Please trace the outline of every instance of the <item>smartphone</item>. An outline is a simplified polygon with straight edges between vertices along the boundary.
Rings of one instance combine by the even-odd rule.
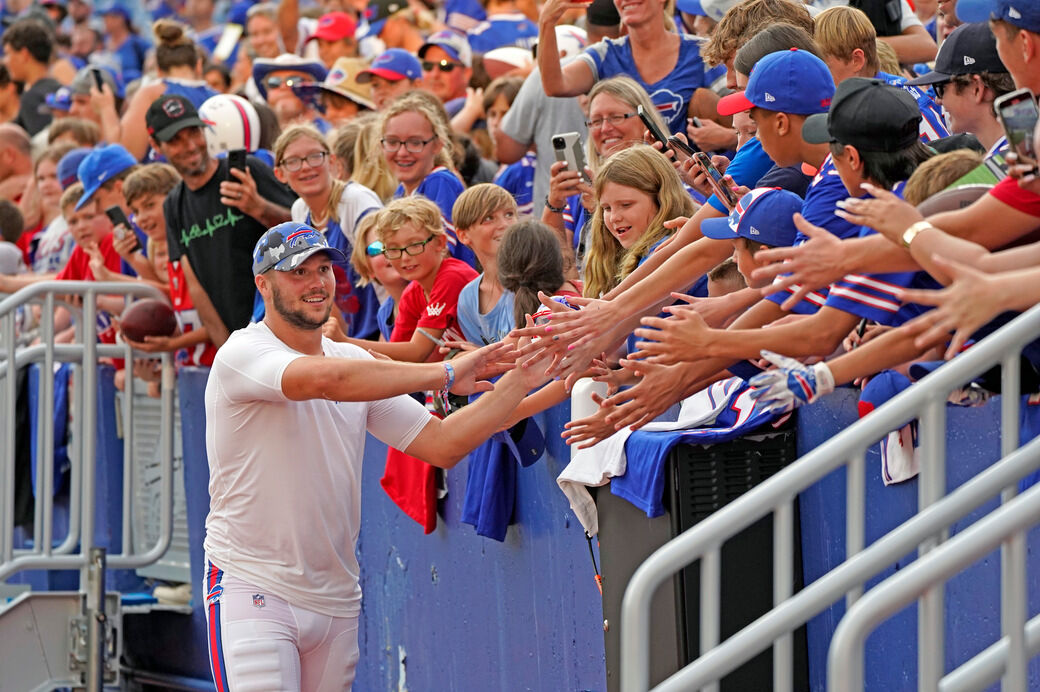
[[[701,123],[700,119],[695,116],[691,118],[691,123],[694,127],[698,128],[702,127],[702,123]]]
[[[554,134],[551,138],[554,153],[556,161],[565,161],[569,170],[578,171],[585,183],[591,186],[592,182],[585,170],[586,162],[580,135],[576,132]]]
[[[100,68],[94,67],[96,68],[91,69],[91,73],[94,79],[95,85],[99,92],[103,92],[104,82]]]
[[[134,235],[135,242],[134,246],[131,250],[131,252],[137,251],[141,249],[140,241],[138,240],[136,235],[133,231],[131,225],[122,208],[116,205],[106,209],[105,213],[108,217],[115,228],[113,232],[119,240],[125,237],[128,232]]]
[[[696,152],[694,157],[698,164],[708,177],[708,181],[713,190],[718,198],[730,209],[734,208],[740,200],[731,188],[723,183],[723,175],[712,163],[709,156],[702,152]]]
[[[642,105],[637,105],[637,113],[644,124],[655,140],[661,142],[665,147],[669,147],[668,137],[661,130],[650,115],[643,109]]]
[[[994,103],[994,110],[1004,129],[1010,150],[1017,154],[1019,163],[1037,167],[1037,155],[1036,144],[1034,140],[1035,130],[1040,114],[1034,94],[1030,89],[1019,89],[996,99]]]
[[[684,154],[688,158],[693,158],[700,149],[694,144],[688,144],[675,135],[668,138],[668,146],[672,148],[676,152]]]
[[[246,167],[246,157],[247,153],[245,149],[235,149],[228,152],[227,156],[229,168],[245,171]],[[231,177],[231,179],[237,182],[237,178]]]

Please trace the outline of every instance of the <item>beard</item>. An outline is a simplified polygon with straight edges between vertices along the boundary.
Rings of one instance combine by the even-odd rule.
[[[277,287],[272,285],[273,302],[273,306],[278,314],[289,324],[299,329],[308,330],[313,330],[320,329],[328,319],[331,313],[332,305],[330,304],[325,311],[323,317],[317,320],[310,317],[301,310],[291,310],[283,299],[283,295]]]

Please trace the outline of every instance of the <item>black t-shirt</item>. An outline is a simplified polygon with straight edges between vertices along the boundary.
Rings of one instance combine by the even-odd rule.
[[[229,331],[245,327],[252,316],[255,292],[252,270],[252,252],[257,241],[267,228],[254,218],[220,203],[219,184],[229,178],[227,159],[220,159],[215,174],[202,188],[192,191],[182,182],[171,193],[164,203],[170,262],[186,256],[194,273]],[[247,165],[257,185],[260,196],[271,202],[289,208],[295,199],[293,193],[275,178],[271,169],[256,157],[248,156]]]
[[[14,122],[27,131],[30,136],[35,135],[50,124],[52,120],[51,113],[45,102],[46,95],[57,91],[62,85],[53,78],[46,77],[39,80],[21,94],[19,111]]]

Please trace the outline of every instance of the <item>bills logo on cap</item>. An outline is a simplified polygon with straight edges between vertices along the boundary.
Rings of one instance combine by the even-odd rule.
[[[162,104],[163,111],[171,118],[178,118],[185,114],[184,104],[179,100],[175,99],[171,99]]]
[[[337,82],[341,81],[345,79],[347,75],[343,70],[337,68],[331,71],[328,76],[327,79],[328,82]]]
[[[965,66],[972,65],[976,63],[976,61],[973,57],[965,55],[964,57],[963,55],[963,62]]]
[[[253,606],[258,609],[261,609],[265,607],[265,596],[262,594],[253,594],[252,598]]]

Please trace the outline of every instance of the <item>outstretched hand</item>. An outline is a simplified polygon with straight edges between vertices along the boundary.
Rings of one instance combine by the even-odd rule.
[[[493,391],[494,385],[487,378],[509,371],[516,367],[516,360],[519,354],[510,342],[499,342],[460,355],[450,362],[455,371],[455,383],[451,390],[453,393],[464,396],[479,392]]]
[[[698,358],[711,355],[708,351],[712,332],[700,314],[693,310],[687,309],[675,312],[668,318],[644,317],[640,322],[645,326],[635,330],[635,336],[643,340],[636,342],[637,352],[631,355],[636,359],[641,358],[650,363],[670,365],[685,361],[693,361]]]
[[[790,247],[764,248],[756,254],[756,260],[771,263],[752,272],[753,280],[776,280],[762,290],[764,296],[783,290],[792,289],[792,295],[781,305],[782,309],[790,311],[813,290],[828,286],[843,277],[847,272],[843,270],[843,247],[840,239],[825,229],[810,223],[800,214],[795,213],[794,218],[796,226],[808,239],[804,244]]]
[[[873,197],[871,198],[849,198],[839,202],[834,214],[852,223],[871,227],[894,243],[900,243],[904,232],[913,224],[925,218],[915,207],[889,191],[868,183],[863,183],[861,187]]]

